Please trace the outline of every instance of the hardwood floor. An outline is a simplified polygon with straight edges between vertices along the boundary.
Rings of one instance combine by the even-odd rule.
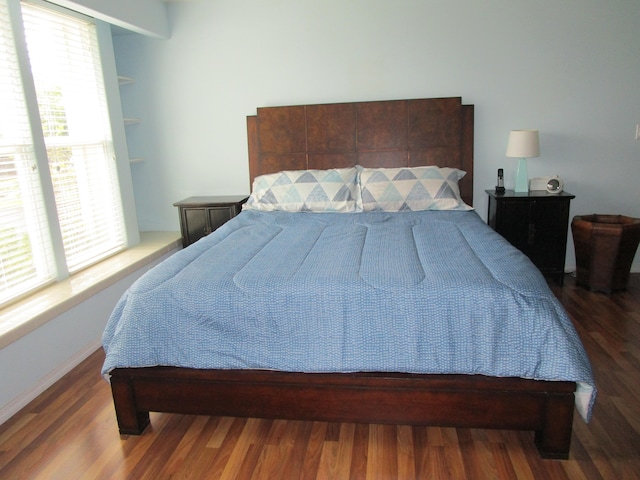
[[[573,279],[567,276],[564,287],[551,287],[571,315],[592,361],[599,394],[592,421],[587,425],[575,414],[570,459],[565,461],[542,460],[538,455],[530,432],[377,425],[347,424],[191,416],[151,413],[152,426],[140,437],[118,435],[108,384],[98,374],[104,354],[98,351],[6,423],[0,427],[0,479],[38,478],[47,479],[162,479],[166,478],[301,479],[347,478],[380,479],[440,478],[447,479],[523,478],[538,479],[640,479],[640,274],[633,274],[627,291],[608,296],[576,287]]]

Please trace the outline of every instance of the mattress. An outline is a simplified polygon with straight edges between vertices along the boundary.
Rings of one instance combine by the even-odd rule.
[[[590,417],[596,391],[588,358],[570,319],[530,260],[485,224],[475,211],[444,211],[332,213],[265,212],[245,210],[210,235],[179,252],[145,274],[124,294],[110,317],[102,338],[106,354],[103,375],[118,367],[173,366],[208,369],[263,369],[300,372],[387,372],[469,374],[578,382],[577,407],[585,421]]]

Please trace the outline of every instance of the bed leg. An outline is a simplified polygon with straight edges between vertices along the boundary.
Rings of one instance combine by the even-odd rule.
[[[572,432],[573,415],[574,407],[574,397],[572,393],[571,395],[550,395],[548,398],[544,421],[541,429],[535,431],[535,443],[542,458],[551,459],[568,459],[569,455]]]
[[[135,435],[140,435],[150,422],[149,412],[138,411],[136,407],[135,396],[131,385],[127,378],[115,377],[111,377],[111,387],[119,430],[120,434]]]

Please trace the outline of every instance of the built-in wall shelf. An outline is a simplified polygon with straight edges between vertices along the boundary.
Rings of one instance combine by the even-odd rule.
[[[120,75],[118,75],[117,78],[119,86],[127,86],[135,84],[136,80],[132,77]],[[141,123],[141,119],[134,117],[124,116],[123,121],[125,126],[140,124]],[[136,156],[130,158],[129,161],[130,164],[136,164],[144,162],[144,158]],[[130,132],[126,132],[127,136],[128,137],[136,134],[129,131]],[[130,144],[131,138],[128,138],[126,142]],[[125,110],[125,105],[123,105],[123,110]]]

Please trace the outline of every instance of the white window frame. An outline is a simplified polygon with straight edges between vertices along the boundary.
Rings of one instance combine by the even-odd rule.
[[[125,232],[125,240],[122,248],[132,247],[140,242],[133,198],[133,192],[119,92],[110,28],[108,24],[39,0],[28,0],[28,3],[41,6],[91,21],[95,24],[98,41],[108,107],[120,194]],[[36,94],[30,67],[23,27],[20,0],[6,0],[9,8],[9,16],[13,27],[16,50],[26,103],[29,113],[37,164],[42,186],[46,216],[48,220],[56,267],[54,281],[59,281],[70,277],[70,272],[66,264],[63,244],[58,221],[44,138],[38,110]],[[88,262],[83,267],[90,266],[93,262]],[[108,253],[114,255],[120,249]],[[6,303],[19,299],[17,296]],[[30,294],[26,292],[23,296]]]

